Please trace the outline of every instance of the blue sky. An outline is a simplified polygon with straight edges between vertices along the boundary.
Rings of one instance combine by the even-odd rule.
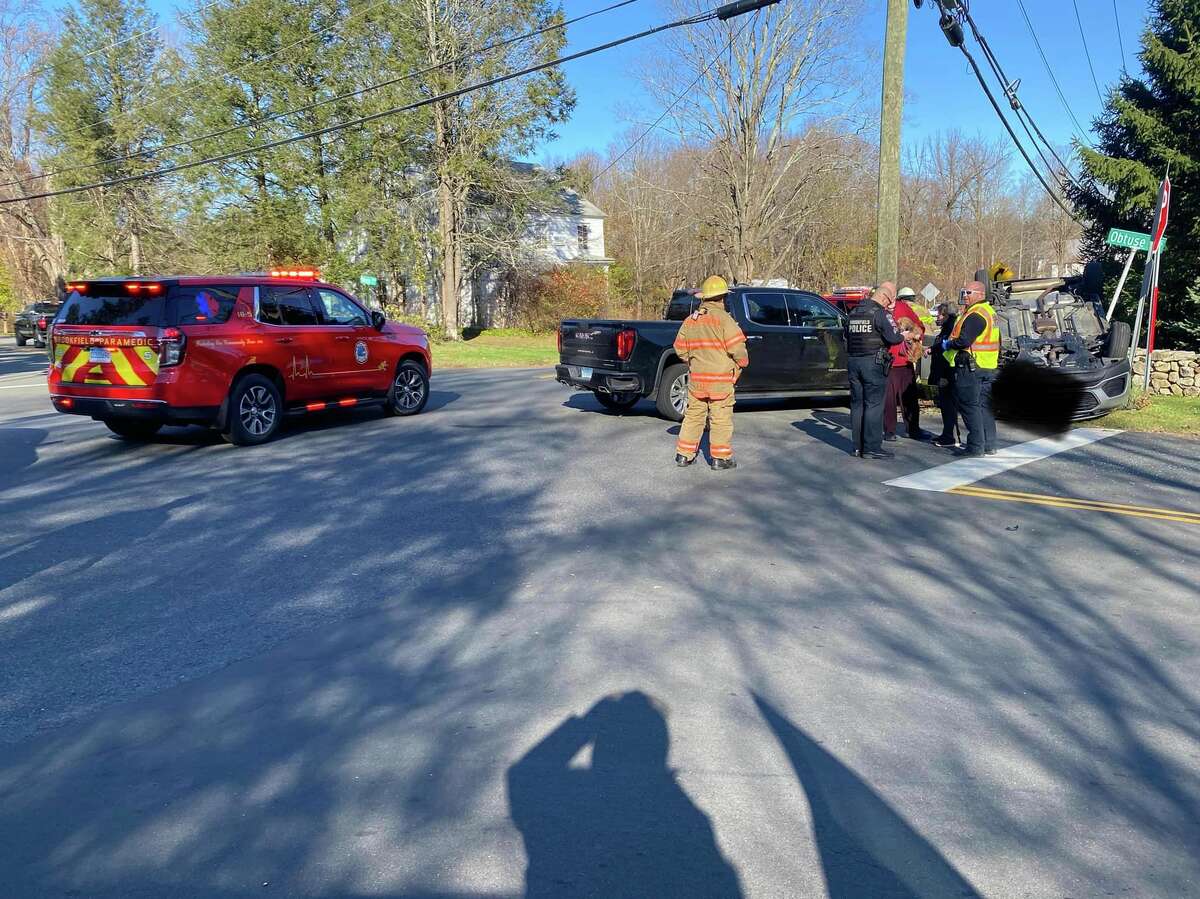
[[[931,0],[921,10],[909,9],[904,138],[905,145],[952,126],[993,137],[1006,134],[960,52],[950,47],[939,28]],[[566,72],[579,98],[572,121],[561,128],[561,138],[544,151],[549,155],[566,158],[586,149],[602,149],[625,132],[631,121],[653,121],[650,104],[637,80],[637,68],[654,58],[654,45],[639,42],[569,64]],[[1071,141],[1073,125],[1056,94],[1015,0],[972,3],[972,14],[1009,78],[1021,78],[1020,96],[1051,142],[1065,145]],[[1088,67],[1072,0],[1023,0],[1068,105],[1085,128],[1102,107]],[[1076,0],[1101,92],[1118,79],[1122,66],[1113,0]],[[668,9],[654,0],[646,0],[582,24],[569,34],[569,53],[672,18]],[[1136,72],[1138,43],[1147,18],[1147,0],[1116,0],[1128,68]],[[886,13],[884,0],[873,0],[855,36],[865,51],[878,57],[882,51]],[[565,0],[568,17],[605,5],[604,0]],[[972,39],[967,44],[982,66],[986,65]]]
[[[910,9],[903,143],[907,145],[952,126],[986,136],[1004,136],[1004,131],[960,53],[949,46],[939,28],[931,0],[920,10]],[[560,128],[560,139],[542,149],[542,158],[568,158],[589,148],[600,151],[620,140],[630,127],[653,120],[656,114],[637,77],[638,68],[657,62],[656,46],[650,38],[567,64],[566,73],[578,96],[573,119]],[[1073,3],[1077,2],[1101,92],[1118,79],[1122,66],[1113,0],[1022,0],[1068,104],[1086,128],[1101,107],[1084,52]],[[1049,79],[1015,0],[976,0],[972,13],[1008,75],[1021,80],[1020,97],[1051,141],[1066,146],[1075,130]],[[591,19],[569,30],[567,52],[574,52],[669,20],[674,17],[660,0],[640,0],[629,7]],[[1115,0],[1124,41],[1125,65],[1136,72],[1139,40],[1147,16],[1148,0]],[[866,53],[878,57],[882,49],[886,5],[884,0],[868,0],[868,12],[853,37]],[[568,19],[606,5],[612,0],[563,0]],[[150,0],[150,6],[170,20],[180,4],[171,0]],[[977,46],[969,37],[968,46],[983,65]]]

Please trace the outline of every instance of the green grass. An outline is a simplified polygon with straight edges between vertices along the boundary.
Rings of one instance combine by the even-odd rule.
[[[470,332],[463,341],[438,341],[431,345],[434,369],[453,368],[502,368],[543,367],[555,364],[559,360],[555,333],[538,334],[512,329],[498,329],[492,331]]]
[[[1135,398],[1130,408],[1113,412],[1095,422],[1084,423],[1125,430],[1164,433],[1200,438],[1200,398],[1188,397],[1139,395]]]

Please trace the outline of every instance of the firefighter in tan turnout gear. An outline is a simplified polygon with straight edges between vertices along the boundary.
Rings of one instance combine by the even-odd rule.
[[[676,464],[683,468],[695,462],[706,425],[708,429],[713,470],[725,470],[737,467],[732,452],[734,385],[749,362],[745,336],[735,321],[724,308],[724,301],[729,289],[726,281],[717,275],[704,280],[698,295],[702,305],[683,322],[674,344],[675,353],[689,366],[688,402],[676,446]]]

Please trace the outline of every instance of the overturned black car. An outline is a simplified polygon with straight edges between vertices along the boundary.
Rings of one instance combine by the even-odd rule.
[[[1106,321],[1102,295],[1102,274],[1098,263],[1090,263],[1082,275],[1052,278],[999,281],[989,284],[990,297],[1001,333],[1001,366],[1020,361],[1068,375],[1079,394],[1073,418],[1079,420],[1098,417],[1125,405],[1132,383],[1129,355],[1132,328],[1125,322]]]

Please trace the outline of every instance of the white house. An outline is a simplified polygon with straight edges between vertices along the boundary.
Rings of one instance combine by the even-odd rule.
[[[570,188],[559,192],[560,207],[549,211],[537,213],[531,216],[527,230],[529,249],[534,259],[549,266],[577,263],[592,265],[605,270],[614,261],[606,256],[604,227],[605,215],[597,206]]]

